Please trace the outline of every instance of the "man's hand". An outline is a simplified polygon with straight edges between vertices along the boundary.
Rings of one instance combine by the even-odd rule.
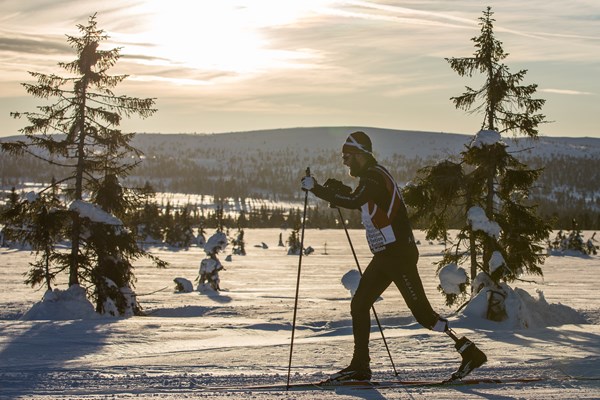
[[[330,189],[336,193],[336,194],[347,195],[348,195],[352,192],[352,188],[344,184],[341,181],[331,178],[325,182],[324,186]]]

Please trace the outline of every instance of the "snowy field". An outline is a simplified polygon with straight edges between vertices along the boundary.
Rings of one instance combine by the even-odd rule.
[[[230,249],[220,256],[226,270],[221,272],[221,293],[175,293],[174,277],[195,280],[204,253],[197,246],[182,252],[157,247],[151,251],[171,264],[168,269],[156,270],[144,259],[136,264],[137,294],[147,316],[122,319],[92,318],[73,320],[26,320],[21,318],[44,294],[21,283],[32,255],[25,251],[0,248],[0,399],[193,399],[197,398],[226,399],[545,399],[600,399],[600,257],[554,256],[547,258],[544,279],[527,276],[513,286],[526,290],[536,301],[530,304],[528,329],[508,329],[505,324],[481,324],[459,315],[450,317],[455,332],[473,339],[488,356],[489,362],[473,373],[472,377],[502,378],[539,377],[539,382],[445,387],[405,387],[397,389],[341,390],[321,392],[253,392],[245,390],[216,391],[210,387],[275,383],[286,384],[287,378],[298,256],[287,256],[284,248],[277,246],[280,229],[246,230],[246,256],[233,256],[231,263],[224,260]],[[349,314],[350,292],[341,284],[342,275],[356,267],[343,230],[306,230],[305,243],[316,251],[303,259],[296,336],[292,361],[292,382],[319,381],[346,365],[352,353],[351,323]],[[459,357],[446,335],[428,331],[416,324],[396,289],[391,286],[376,305],[400,379],[445,379],[459,366]],[[416,233],[421,242],[419,266],[427,294],[437,310],[448,316],[451,312],[436,289],[438,283],[432,263],[440,258],[441,245],[426,243],[423,233]],[[375,324],[371,339],[373,380],[394,380],[392,367]],[[370,258],[362,231],[350,231],[363,269]],[[256,247],[264,241],[269,248]],[[63,281],[57,288],[67,289]],[[284,241],[290,232],[283,231]]]

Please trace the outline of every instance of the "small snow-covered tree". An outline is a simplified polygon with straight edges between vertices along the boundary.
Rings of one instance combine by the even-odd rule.
[[[245,245],[245,241],[244,237],[245,233],[243,228],[239,227],[237,235],[232,241],[233,248],[232,251],[233,254],[245,256],[246,254]]]
[[[172,246],[180,248],[188,248],[193,242],[195,237],[193,232],[191,215],[188,206],[184,206],[184,207],[174,212],[172,221],[169,224],[165,236],[165,242]]]
[[[458,224],[461,228],[453,244],[445,250],[438,272],[453,277],[440,285],[440,289],[446,296],[447,304],[452,305],[467,295],[469,277],[459,265],[470,263],[471,296],[486,288],[490,291],[487,318],[501,320],[505,315],[503,282],[511,283],[524,273],[541,275],[544,257],[542,244],[550,233],[550,224],[536,215],[536,206],[528,203],[529,189],[541,172],[530,169],[509,153],[507,145],[502,141],[501,132],[523,133],[531,137],[537,137],[537,127],[546,118],[538,113],[545,101],[532,98],[537,85],[519,86],[526,71],[511,74],[506,66],[500,62],[507,55],[494,35],[492,13],[489,6],[480,20],[481,35],[472,39],[477,49],[473,57],[446,59],[460,76],[471,76],[475,72],[481,72],[486,78],[480,90],[467,87],[467,92],[452,99],[457,108],[484,114],[482,128],[456,161],[446,160],[423,169],[415,181],[404,189],[405,201],[415,209],[415,217],[428,221],[427,239],[441,239],[447,242],[449,238],[449,226]],[[463,282],[455,281],[455,277],[462,277]]]
[[[100,221],[89,218],[88,233],[83,239],[85,246],[90,274],[89,278],[93,284],[93,291],[92,296],[96,301],[96,310],[100,313],[108,313],[127,316],[141,314],[141,310],[136,300],[132,289],[135,279],[133,272],[133,260],[146,256],[155,262],[159,266],[165,266],[164,262],[145,252],[137,243],[137,239],[134,231],[127,227],[127,221],[141,205],[144,196],[136,191],[124,189],[116,175],[108,173],[99,183],[91,193],[91,201],[101,212],[118,219],[114,224],[112,218],[105,218]]]
[[[224,269],[217,255],[228,246],[228,239],[226,234],[222,231],[218,231],[208,239],[204,246],[204,252],[206,253],[207,257],[201,261],[199,270],[198,285],[198,290],[201,291],[209,287],[215,291],[221,290],[219,272]]]
[[[17,192],[15,187],[13,186],[10,192],[6,197],[6,203],[4,206],[0,206],[0,223],[3,224],[1,235],[2,242],[1,246],[9,245],[9,246],[16,242],[20,241],[21,221],[15,218],[21,214],[21,210],[23,207],[20,196]]]
[[[145,243],[145,242],[156,243],[163,243],[163,230],[162,219],[159,207],[156,203],[146,201],[139,213],[137,223],[137,233],[138,239]]]
[[[288,245],[288,249],[287,254],[290,255],[299,255],[302,250],[301,246],[300,233],[300,228],[299,223],[294,225],[294,227],[291,231],[287,241]]]
[[[147,181],[144,186],[139,191],[139,203],[133,215],[128,217],[128,221],[134,227],[137,238],[142,244],[147,243],[162,243],[163,239],[162,222],[159,206],[154,200],[156,193],[154,189]]]
[[[563,232],[561,229],[552,241],[548,241],[548,249],[551,251],[556,251],[561,252],[570,251],[577,252],[588,255],[597,254],[599,245],[594,244],[598,241],[595,239],[596,233],[595,231],[591,237],[586,240],[576,220],[572,219],[572,231]]]

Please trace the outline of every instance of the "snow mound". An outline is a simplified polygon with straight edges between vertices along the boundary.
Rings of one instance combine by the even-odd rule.
[[[349,290],[353,298],[361,278],[359,271],[355,269],[351,269],[341,277],[341,282],[345,289]]]
[[[191,281],[185,278],[180,277],[176,277],[174,280],[176,287],[175,291],[181,293],[189,293],[193,291],[193,285]]]
[[[587,324],[585,318],[577,311],[567,306],[560,304],[551,304],[547,302],[542,291],[537,290],[537,297],[532,296],[526,291],[518,288],[512,289],[507,285],[503,285],[503,290],[507,293],[506,304],[507,318],[503,321],[497,322],[486,319],[489,288],[484,288],[473,298],[453,325],[473,329],[498,330],[531,329],[572,324]]]
[[[557,326],[568,324],[586,324],[585,318],[575,310],[567,306],[560,304],[551,304],[547,302],[541,289],[537,291],[537,298],[533,298],[527,291],[517,288],[515,290],[527,312],[526,316],[523,320],[525,327],[534,327]]]
[[[46,291],[41,301],[33,305],[21,318],[21,320],[63,320],[92,319],[101,317],[95,311],[94,307],[91,302],[87,299],[85,289],[78,285],[73,285],[64,291],[57,289]]]

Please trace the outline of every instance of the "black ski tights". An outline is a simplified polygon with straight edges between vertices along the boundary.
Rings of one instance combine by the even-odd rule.
[[[431,329],[439,319],[438,315],[432,308],[426,296],[417,268],[418,253],[416,248],[409,248],[404,251],[376,253],[364,272],[359,285],[351,303],[351,310],[354,340],[354,361],[359,363],[368,362],[369,358],[368,345],[371,325],[370,310],[373,304],[392,282],[398,287],[407,305],[418,322],[426,328]]]

